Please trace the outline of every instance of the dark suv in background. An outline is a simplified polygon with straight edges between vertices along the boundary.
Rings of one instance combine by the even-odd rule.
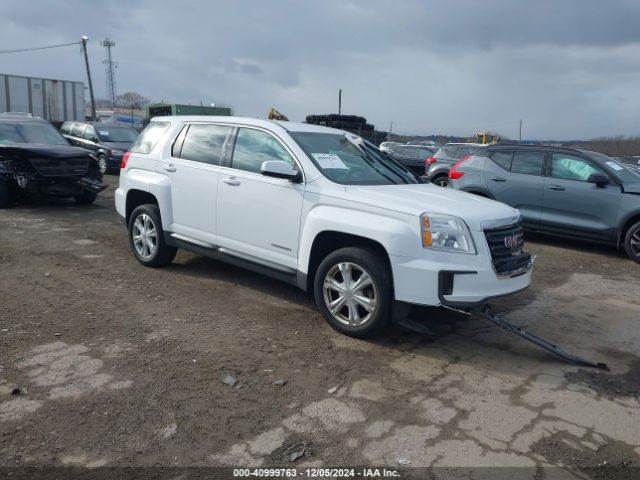
[[[122,125],[93,122],[76,122],[65,122],[60,129],[61,133],[74,145],[93,151],[97,158],[100,170],[104,174],[110,172],[119,172],[123,154],[131,147],[138,137],[138,132],[130,127]]]
[[[448,173],[451,166],[462,159],[472,154],[486,145],[481,144],[467,143],[449,143],[437,150],[435,154],[425,160],[425,168],[422,174],[423,179],[434,184],[445,187],[449,185]]]
[[[473,155],[451,167],[449,175],[453,188],[497,200],[519,209],[522,214],[524,226],[530,230],[551,234],[610,244],[624,248],[628,256],[640,263],[640,173],[618,161],[599,153],[565,147],[509,145],[493,145],[480,150]]]
[[[424,174],[426,159],[432,156],[438,148],[417,144],[398,144],[387,148],[385,151],[395,159],[401,163],[407,168],[419,176]]]

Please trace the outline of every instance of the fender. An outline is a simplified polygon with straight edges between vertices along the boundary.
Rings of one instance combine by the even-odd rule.
[[[377,242],[383,246],[389,255],[421,255],[421,247],[419,219],[411,215],[400,214],[396,217],[388,211],[375,212],[352,209],[330,205],[318,205],[308,213],[301,227],[298,261],[298,270],[304,274],[308,273],[311,250],[314,240],[319,233],[326,231],[333,231],[368,238]]]
[[[171,206],[172,204],[170,180],[166,176],[156,172],[137,169],[132,169],[127,172],[127,192],[135,189],[147,192],[153,195],[157,200],[158,204],[163,220],[163,224],[167,226],[173,224],[172,210]]]
[[[460,191],[472,194],[480,194],[492,200],[495,200],[494,196],[487,190],[483,188],[479,187],[470,187],[466,188],[462,188],[458,190]]]

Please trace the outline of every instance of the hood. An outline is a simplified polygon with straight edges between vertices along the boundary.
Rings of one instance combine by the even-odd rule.
[[[471,230],[480,231],[492,222],[504,220],[506,224],[515,222],[520,215],[519,211],[505,204],[475,195],[437,186],[432,184],[411,184],[409,185],[358,186],[347,186],[346,193],[349,200],[368,204],[386,209],[418,216],[426,212],[452,215],[463,219]]]
[[[102,143],[110,148],[124,151],[128,151],[131,147],[133,144],[133,142],[111,142],[103,141]]]
[[[623,185],[623,189],[624,193],[636,194],[640,194],[640,182],[629,183],[625,182]]]
[[[82,148],[69,145],[35,144],[14,144],[10,145],[0,145],[0,155],[11,154],[22,154],[27,153],[35,156],[49,158],[53,159],[69,157],[83,157],[88,155],[92,152]]]

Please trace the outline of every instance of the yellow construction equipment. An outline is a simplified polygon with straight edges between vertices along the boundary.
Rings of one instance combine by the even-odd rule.
[[[287,121],[289,120],[287,116],[281,113],[274,108],[273,109],[272,107],[268,113],[268,119],[272,120],[276,120]]]
[[[474,143],[485,144],[483,145],[499,143],[500,139],[499,135],[493,133],[487,132],[477,132],[474,137]]]

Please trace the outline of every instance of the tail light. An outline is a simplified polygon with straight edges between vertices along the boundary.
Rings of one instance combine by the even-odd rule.
[[[460,179],[463,175],[464,177],[464,172],[458,170],[458,168],[472,155],[470,154],[465,156],[459,161],[452,166],[449,171],[448,176],[451,179]]]
[[[120,167],[121,169],[125,169],[127,165],[128,160],[130,156],[130,151],[129,153],[128,151],[124,153],[122,158]]]
[[[432,156],[424,160],[425,164],[432,164],[437,162],[437,160],[435,156]]]

